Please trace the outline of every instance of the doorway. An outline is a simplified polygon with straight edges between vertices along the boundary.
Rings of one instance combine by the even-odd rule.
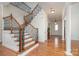
[[[53,49],[57,52],[60,52],[61,53],[65,51],[65,40],[62,40],[62,36],[65,36],[63,35],[62,34],[63,30],[61,29],[65,26],[61,26],[63,25],[62,20],[55,20],[57,21],[50,22],[48,26],[49,27],[48,30],[48,43],[52,43],[52,45]],[[65,30],[64,29],[64,31],[65,31]]]

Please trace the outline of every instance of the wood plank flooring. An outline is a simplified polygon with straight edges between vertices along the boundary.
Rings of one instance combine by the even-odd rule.
[[[38,43],[40,44],[39,47],[38,47],[32,51],[27,55],[31,56],[65,56],[65,52],[64,54],[65,48],[65,42],[60,39],[62,38],[58,36],[54,37],[56,36],[51,36],[50,39],[49,39],[44,43]]]
[[[11,50],[5,47],[0,44],[0,56],[16,56],[17,54]]]
[[[66,49],[65,45],[65,41],[62,40],[60,36],[51,36],[50,39],[47,39],[49,40],[44,43],[40,43],[39,47],[38,47],[34,50],[29,53],[28,55],[31,56],[65,56],[65,50],[66,52],[65,48]],[[79,56],[79,53],[78,44],[77,44],[79,41],[76,41],[72,40],[72,52],[73,56]]]
[[[72,54],[75,56],[79,56],[79,40],[72,40],[71,42],[72,50]]]
[[[65,48],[66,50],[65,45],[65,41],[62,40],[60,36],[52,36],[44,43],[39,43],[39,46],[28,54],[28,56],[65,56],[65,50],[66,52]],[[0,56],[16,56],[17,54],[9,49],[5,47],[0,44]],[[72,52],[74,56],[78,56],[79,54],[78,45],[77,47],[77,42],[79,42],[79,41],[73,41],[72,39]]]

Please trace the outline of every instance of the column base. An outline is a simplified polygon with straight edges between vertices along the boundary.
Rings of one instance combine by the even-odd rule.
[[[71,52],[66,51],[65,54],[68,56],[73,56]]]

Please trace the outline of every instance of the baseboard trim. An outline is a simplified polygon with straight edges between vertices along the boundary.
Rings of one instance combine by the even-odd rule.
[[[18,55],[19,56],[25,56],[34,49],[39,46],[39,43],[38,43],[29,49]]]
[[[67,52],[66,50],[65,55],[68,56],[72,56],[74,55],[70,52]]]

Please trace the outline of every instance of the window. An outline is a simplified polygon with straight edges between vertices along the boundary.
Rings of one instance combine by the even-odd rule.
[[[55,23],[55,31],[58,31],[58,24]]]

